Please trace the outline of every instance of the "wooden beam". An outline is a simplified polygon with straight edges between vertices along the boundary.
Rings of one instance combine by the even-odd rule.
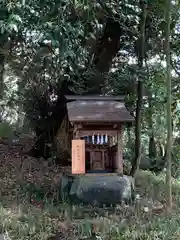
[[[125,96],[121,95],[123,96],[104,96],[96,95],[98,96],[94,95],[95,96],[91,95],[90,96],[86,95],[88,96],[70,95],[65,95],[65,97],[67,100],[71,100],[73,101],[78,100],[82,100],[89,101],[87,100],[94,101],[124,101]]]
[[[79,129],[83,127],[79,124],[75,124],[74,126],[73,135],[73,139],[79,139],[80,137],[79,133]]]
[[[123,150],[122,135],[122,125],[119,129],[119,130],[117,134],[117,154],[116,163],[117,173],[123,175]]]
[[[102,135],[106,135],[107,134],[109,136],[116,136],[118,132],[117,130],[98,130],[100,131],[96,130],[79,130],[79,137],[89,136],[94,135],[98,135],[98,134]]]
[[[74,125],[73,132],[73,140],[77,139],[76,138],[77,126],[78,125]]]
[[[105,131],[108,130],[112,131],[110,130],[116,130],[117,132],[118,128],[113,128],[113,125],[106,125],[103,123],[97,123],[99,124],[95,123],[97,124],[92,125],[94,124],[88,125],[90,124],[82,124],[82,130],[93,130],[98,131],[96,130],[101,130]]]

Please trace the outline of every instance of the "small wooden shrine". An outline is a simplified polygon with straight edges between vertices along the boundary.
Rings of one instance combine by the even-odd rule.
[[[133,122],[134,119],[127,110],[123,102],[123,97],[119,96],[115,97],[107,96],[66,96],[67,102],[68,100],[67,106],[68,118],[71,124],[73,130],[72,149],[72,173],[75,174],[98,173],[116,173],[123,174],[123,144],[122,140],[123,126],[128,122]]]

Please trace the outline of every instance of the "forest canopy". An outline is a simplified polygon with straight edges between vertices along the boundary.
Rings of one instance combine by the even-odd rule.
[[[58,128],[66,113],[64,94],[96,94],[125,95],[126,106],[136,118],[136,128],[138,123],[140,128],[134,133],[134,128],[126,129],[125,136],[127,145],[125,154],[132,159],[137,159],[139,145],[138,136],[142,143],[141,149],[153,163],[156,158],[164,159],[166,152],[166,136],[167,132],[166,107],[167,98],[166,85],[165,40],[165,0],[144,1],[124,0],[120,2],[115,0],[107,1],[72,1],[54,0],[10,1],[0,1],[0,86],[1,108],[1,121],[12,121],[18,131],[30,126],[35,134],[37,140],[34,146],[33,153],[37,156],[41,156],[47,158],[51,156],[51,150],[52,142]],[[171,11],[170,37],[172,76],[172,105],[171,109],[173,130],[173,148],[174,164],[177,164],[179,151],[177,143],[179,139],[180,113],[180,86],[179,82],[180,70],[179,54],[180,50],[179,43],[180,36],[179,29],[179,1],[173,1]],[[137,117],[141,109],[141,120]]]

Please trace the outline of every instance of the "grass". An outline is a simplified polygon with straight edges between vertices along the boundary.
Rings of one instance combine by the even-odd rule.
[[[141,240],[147,240],[152,239],[157,240],[162,239],[166,240],[180,239],[180,216],[178,211],[180,190],[180,182],[173,180],[173,198],[174,208],[171,216],[167,216],[164,209],[165,203],[165,188],[164,175],[156,176],[148,172],[139,172],[137,177],[136,186],[136,192],[140,197],[136,202],[135,206],[119,206],[113,211],[106,209],[92,209],[73,206],[73,219],[70,218],[68,205],[58,202],[59,196],[59,186],[62,169],[50,163],[30,158],[23,159],[18,154],[6,152],[1,158],[0,163],[0,201],[0,231],[3,232],[7,231],[11,239],[16,240],[37,240],[44,240],[56,233],[61,232],[61,240],[63,235],[69,234],[68,239],[84,239],[91,236],[92,228],[100,239],[117,239],[122,240],[126,239]]]

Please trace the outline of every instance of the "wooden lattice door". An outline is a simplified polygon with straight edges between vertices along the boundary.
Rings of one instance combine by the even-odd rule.
[[[104,163],[103,152],[101,151],[95,151],[91,152],[91,166],[92,170],[104,170]]]

